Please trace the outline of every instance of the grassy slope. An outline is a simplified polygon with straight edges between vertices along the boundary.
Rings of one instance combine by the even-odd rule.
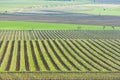
[[[88,25],[82,25],[68,24],[64,24],[50,23],[44,23],[30,22],[24,22],[10,21],[0,21],[0,30],[103,30],[103,27],[103,26]],[[114,29],[110,26],[106,26],[104,29],[105,30],[112,30]],[[120,30],[120,27],[115,27],[115,30]]]

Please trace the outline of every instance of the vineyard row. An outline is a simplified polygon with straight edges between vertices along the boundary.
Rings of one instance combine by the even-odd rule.
[[[26,41],[22,40],[14,41],[0,41],[0,71],[64,71],[79,71],[83,72],[88,71],[120,71],[120,41],[118,40],[94,40],[88,39],[90,40],[38,40]]]
[[[120,31],[109,31],[111,30],[107,31],[103,31],[99,30],[98,32],[98,30],[94,31],[96,30],[92,31],[94,30],[89,31],[85,30],[30,30],[26,31],[18,30],[14,31],[16,30],[11,31],[13,30],[1,30],[0,33],[0,38],[1,42],[3,40],[38,40],[53,39],[51,40],[58,39],[119,39],[120,37],[119,38],[120,34]]]

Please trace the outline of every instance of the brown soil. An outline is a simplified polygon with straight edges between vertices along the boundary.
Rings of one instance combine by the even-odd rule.
[[[94,25],[102,25],[107,26],[105,25],[114,26],[120,26],[120,21],[119,23],[120,19],[120,16],[108,16],[94,15],[82,14],[72,13],[68,13],[60,12],[60,14],[52,13],[53,14],[49,13],[48,14],[46,13],[47,14],[37,13],[21,13],[5,14],[0,14],[0,20],[3,20],[1,21],[6,20],[19,21],[23,21],[38,22],[42,22],[57,23],[64,23],[75,24],[79,24]]]
[[[14,46],[14,41],[12,41],[12,43],[10,53],[9,57],[6,68],[4,69],[7,71],[9,71],[12,59]]]
[[[16,67],[16,71],[19,71],[20,69],[20,51],[21,53],[20,49],[21,51],[20,46],[20,41],[18,41],[18,45],[17,54],[17,58]]]
[[[24,53],[25,65],[26,70],[29,71],[30,70],[29,67],[28,55],[27,48],[26,41],[24,41]]]
[[[0,41],[0,48],[1,48],[3,41]]]

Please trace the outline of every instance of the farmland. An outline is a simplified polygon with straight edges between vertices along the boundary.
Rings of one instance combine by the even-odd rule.
[[[30,77],[34,79],[40,78],[38,79],[72,79],[72,78],[77,79],[81,78],[86,79],[94,79],[98,78],[103,79],[110,79],[109,75],[110,74],[114,75],[111,79],[112,80],[120,78],[118,76],[114,76],[115,75],[119,75],[120,67],[120,61],[119,56],[120,58],[120,52],[119,27],[114,28],[110,26],[105,26],[107,27],[101,26],[84,25],[68,24],[64,24],[42,23],[35,23],[23,22],[5,21],[1,21],[0,34],[0,74],[3,75],[1,78],[6,79],[4,76],[6,73],[10,79],[15,79],[15,77],[11,77],[11,75],[16,75],[16,79],[22,79],[20,76],[23,76],[23,79],[27,76],[29,76],[33,73],[36,77]],[[71,78],[66,77],[70,74],[72,74]],[[87,77],[83,77],[84,73]],[[101,73],[101,77],[97,76]],[[91,75],[92,73],[94,77],[89,76]],[[42,75],[47,77],[38,76]],[[59,27],[53,27],[57,25]],[[108,77],[103,77],[106,75]],[[58,78],[56,77],[54,76],[58,76]],[[63,76],[62,78],[60,77]]]
[[[118,4],[108,4],[104,3],[100,4],[99,3],[93,4],[94,3],[88,0],[72,1],[73,2],[68,1],[64,2],[65,1],[48,1],[40,0],[42,1],[35,0],[37,1],[31,0],[29,2],[26,0],[16,1],[18,0],[9,1],[9,0],[7,1],[1,1],[0,3],[1,7],[0,5],[1,10],[0,8],[0,13],[6,14],[7,13],[16,13],[14,12],[23,13],[45,13],[43,12],[48,10],[53,11],[58,11],[70,13],[79,13],[88,14],[101,15],[105,15],[120,16],[120,5]]]
[[[56,40],[65,39],[120,39],[119,35],[120,36],[119,32],[120,34],[119,30],[89,30],[91,31],[87,30],[0,30],[0,39],[1,41],[6,40],[6,41],[9,40],[47,40],[52,39],[50,40],[54,40],[58,39]]]
[[[37,0],[29,0],[29,2],[26,0],[19,0],[21,1],[15,0],[10,1],[8,0],[1,0],[0,3],[1,7],[0,5],[1,10],[0,8],[0,13],[5,13],[7,10],[8,14],[10,12],[11,13],[16,12],[20,12],[26,9],[30,9],[43,8],[50,8],[60,6],[65,6],[74,5],[78,4],[78,2],[71,2],[67,1],[64,3],[64,1],[49,1],[39,0],[41,1]],[[90,1],[85,0],[81,0],[81,2],[79,2],[81,4],[82,3],[86,3]]]
[[[106,24],[106,26],[102,25],[88,25],[74,24],[69,24],[65,23],[67,24],[59,23],[51,23],[39,22],[41,23],[37,22],[30,22],[16,21],[0,21],[0,30],[120,30],[119,24],[120,25],[117,21],[116,25],[112,26],[114,25],[107,26]]]
[[[103,72],[108,71],[120,71],[120,62],[119,64],[120,59],[119,58],[120,54],[119,40],[94,40],[88,39],[90,40],[46,40],[38,41],[40,40],[24,41],[4,41],[0,42],[1,44],[1,54],[0,67],[0,71],[23,71],[49,71],[53,72],[62,71],[62,72],[67,71],[73,71],[84,72],[88,71],[95,72],[99,71]]]
[[[120,26],[120,22],[119,24],[120,18],[120,5],[118,4],[100,4],[98,3],[94,4],[89,2],[90,0],[70,1],[65,1],[67,2],[61,1],[45,1],[31,0],[28,2],[27,0],[23,1],[14,0],[12,1],[7,0],[9,1],[1,1],[0,4],[0,21],[4,21],[2,20],[9,21],[19,21],[36,22],[57,23],[78,24],[89,25],[93,25],[116,26]],[[93,0],[91,0],[91,1],[95,1]]]
[[[1,0],[0,3],[0,80],[58,80],[119,80],[120,78],[120,21],[120,8],[119,4],[101,4],[96,0],[84,0],[64,1],[34,0],[20,0]],[[93,1],[96,1],[95,4],[93,4]],[[114,0],[110,0],[110,3]]]

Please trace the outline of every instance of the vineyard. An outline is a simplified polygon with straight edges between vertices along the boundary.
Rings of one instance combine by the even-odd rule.
[[[107,1],[103,0],[100,2],[97,0],[0,0],[0,80],[120,80],[120,6],[119,4],[114,4],[118,1],[111,0]],[[113,4],[105,4],[109,2]]]
[[[73,71],[80,72],[86,72],[88,71],[93,72],[97,72],[116,71],[120,71],[120,48],[119,31],[97,31],[77,30],[30,30],[26,31],[20,30],[15,31],[7,30],[8,31],[1,30],[0,33],[0,71],[5,72],[3,71],[8,71],[12,72],[17,71],[23,72],[21,71],[30,71],[37,72],[35,71],[46,72],[67,72],[65,71],[71,72],[75,72]],[[112,33],[111,34],[111,35],[108,34]],[[117,35],[115,36],[112,35]]]
[[[73,79],[77,80],[81,79],[85,80],[90,79],[90,80],[94,79],[113,80],[119,80],[120,64],[120,37],[119,27],[115,27],[114,31],[110,26],[104,27],[107,29],[103,29],[103,26],[98,26],[79,25],[57,24],[38,23],[16,22],[5,22],[3,21],[4,24],[0,23],[0,75],[0,79],[20,79],[31,79],[52,80],[50,79],[57,80],[73,80]],[[72,75],[70,76],[68,78],[68,75]],[[54,27],[57,26],[59,27]]]
[[[84,71],[120,71],[120,53],[120,49],[119,45],[120,45],[119,40],[93,40],[89,39],[91,40],[47,40],[39,41],[41,40],[23,41],[1,41],[0,43],[1,49],[0,53],[1,57],[0,62],[0,71]]]
[[[63,40],[68,39],[120,39],[120,34],[119,30],[0,30],[0,38],[1,42],[3,40],[46,40],[50,39],[52,40],[65,39]]]

